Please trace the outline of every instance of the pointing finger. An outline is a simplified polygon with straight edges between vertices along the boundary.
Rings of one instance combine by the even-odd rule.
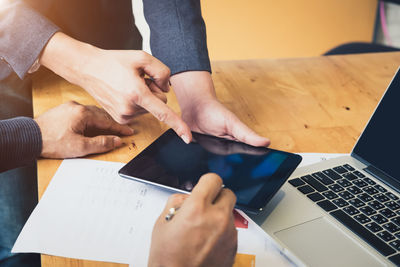
[[[138,104],[154,115],[159,121],[164,122],[172,128],[177,134],[177,135],[181,137],[185,143],[190,143],[192,139],[192,135],[190,129],[184,121],[171,109],[162,101],[151,93],[148,89],[143,89],[140,100]]]

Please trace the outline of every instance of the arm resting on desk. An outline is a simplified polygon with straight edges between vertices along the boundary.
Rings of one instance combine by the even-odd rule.
[[[36,122],[33,119],[24,117],[14,118],[0,121],[0,172],[15,168],[26,164],[39,157],[42,150],[42,139],[40,129]]]
[[[117,135],[129,135],[133,134],[133,130],[128,126],[120,125],[114,121],[104,110],[94,106],[85,106],[75,102],[68,102],[49,110],[34,120],[29,118],[22,117],[0,121],[0,172],[24,165],[41,156],[47,158],[71,158],[85,156],[89,154],[94,154],[107,152],[122,145],[122,139]]]

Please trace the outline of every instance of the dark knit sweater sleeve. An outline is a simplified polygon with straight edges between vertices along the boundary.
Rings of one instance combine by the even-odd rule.
[[[30,162],[40,156],[42,148],[42,140],[40,128],[33,119],[25,117],[18,117],[13,119],[1,120],[0,123],[0,172],[22,166]]]

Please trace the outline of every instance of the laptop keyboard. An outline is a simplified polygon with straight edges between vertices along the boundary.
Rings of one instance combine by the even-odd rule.
[[[384,256],[397,265],[400,265],[400,199],[396,195],[366,176],[361,172],[348,164],[336,167],[289,180],[289,183],[344,225]]]

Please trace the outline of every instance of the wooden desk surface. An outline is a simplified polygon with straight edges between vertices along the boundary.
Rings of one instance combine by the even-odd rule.
[[[284,59],[213,62],[213,77],[219,99],[242,120],[259,133],[271,139],[273,148],[295,152],[312,152],[349,153],[400,64],[400,52],[390,53],[338,56],[297,59]],[[41,72],[34,78],[33,99],[35,117],[48,109],[70,100],[74,100],[83,104],[96,104],[94,100],[83,90],[48,72]],[[136,132],[133,136],[124,138],[128,145],[106,154],[87,157],[93,159],[123,162],[127,162],[136,155],[166,130],[166,126],[148,114],[138,117],[132,125]],[[38,178],[39,196],[43,193],[61,162],[60,160],[40,159],[38,163]],[[41,266],[123,266],[118,264],[103,263],[86,261],[43,255]],[[179,109],[174,93],[168,93],[168,103],[177,113]],[[137,148],[130,145],[133,140]]]

